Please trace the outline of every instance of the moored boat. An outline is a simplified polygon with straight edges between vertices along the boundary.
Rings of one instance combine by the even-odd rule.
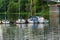
[[[44,23],[44,17],[37,17],[38,19],[39,24],[40,23]]]
[[[29,16],[28,23],[38,23],[38,18],[35,16],[31,16],[30,18]]]
[[[7,20],[2,20],[3,25],[4,24],[7,23],[11,23]]]
[[[19,19],[15,22],[18,23],[25,23],[25,20],[23,19]]]

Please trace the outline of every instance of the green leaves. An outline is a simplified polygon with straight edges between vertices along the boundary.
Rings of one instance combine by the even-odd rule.
[[[21,12],[21,14],[20,14],[23,18],[26,18],[26,15],[27,17],[32,15],[45,15],[46,16],[46,15],[49,15],[49,13],[48,13],[49,11],[48,10],[49,10],[49,7],[48,6],[49,3],[47,3],[46,1],[43,1],[43,0],[0,0],[0,13],[3,14],[1,13],[2,11],[5,14],[4,12],[6,12],[6,14],[9,14],[11,16],[12,14],[19,14]],[[14,17],[12,17],[13,19]],[[17,15],[16,18],[17,18]],[[37,13],[35,14],[35,13]],[[23,13],[24,12],[24,13]],[[39,14],[38,14],[39,13]],[[11,15],[10,14],[11,14]]]
[[[8,8],[8,12],[11,13],[18,13],[19,11],[19,4],[12,1],[12,2],[9,3]]]

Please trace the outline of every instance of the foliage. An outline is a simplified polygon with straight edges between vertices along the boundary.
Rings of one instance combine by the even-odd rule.
[[[20,14],[6,14],[7,16],[8,21],[9,20],[15,21],[20,17],[18,15]]]
[[[8,12],[11,13],[18,13],[19,11],[19,4],[18,3],[14,3],[13,1],[9,3],[8,8]]]
[[[19,12],[21,16],[22,16],[23,18],[26,19],[26,16],[28,18],[29,16],[31,16],[31,15],[44,16],[45,18],[47,18],[47,15],[49,17],[49,11],[48,10],[49,10],[49,8],[48,5],[50,2],[48,3],[46,1],[43,1],[43,0],[0,0],[0,16],[1,14],[5,14],[5,11],[8,19],[8,16],[10,16],[9,18],[11,19],[12,18],[14,19],[14,18],[18,18],[18,16],[12,17],[11,15],[15,14],[16,15],[16,14],[19,15]],[[35,13],[37,13],[35,14]],[[8,15],[8,14],[10,14]],[[21,12],[21,13],[20,12]]]

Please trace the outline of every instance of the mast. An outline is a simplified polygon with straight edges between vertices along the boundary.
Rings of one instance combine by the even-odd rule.
[[[34,7],[33,11],[34,11],[33,15],[36,16],[36,0],[33,0],[33,5],[34,5],[33,9]]]
[[[31,17],[32,15],[32,0],[31,0],[30,5]]]
[[[20,0],[18,1],[19,5],[19,20],[20,18]]]
[[[36,16],[36,4],[35,0],[31,0],[30,6],[31,16]]]

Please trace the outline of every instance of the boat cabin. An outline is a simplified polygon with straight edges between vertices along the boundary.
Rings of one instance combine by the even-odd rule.
[[[36,22],[38,22],[38,18],[35,16],[30,16],[29,19],[35,23]]]

